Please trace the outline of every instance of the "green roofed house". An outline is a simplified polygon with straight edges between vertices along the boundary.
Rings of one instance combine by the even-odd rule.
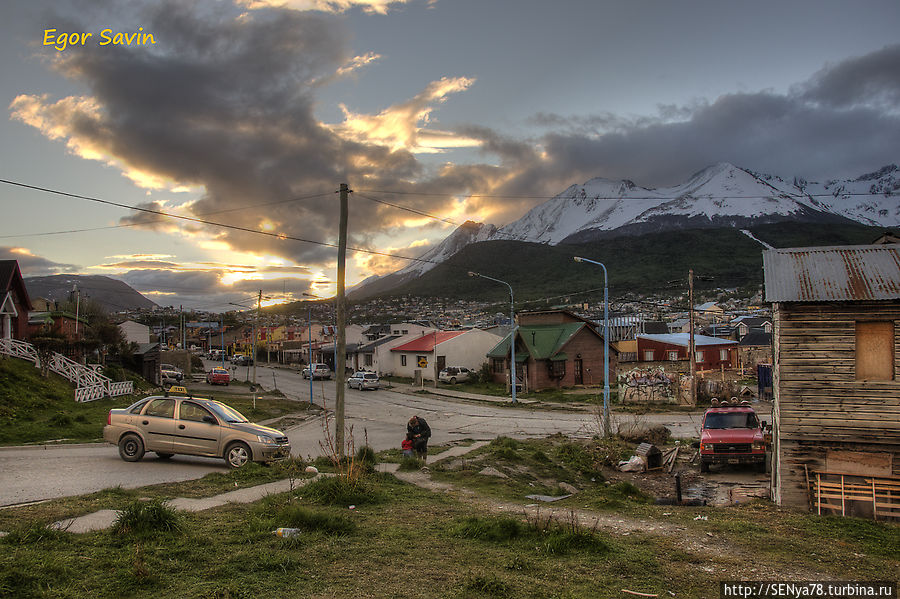
[[[604,376],[603,337],[594,324],[562,309],[536,312],[524,312],[517,315],[519,325],[516,333],[515,350],[517,382],[527,391],[538,391],[549,388],[569,387],[579,385],[602,385]],[[487,354],[495,382],[507,382],[509,376],[510,336],[508,335]],[[610,381],[615,379],[618,352],[610,345]]]

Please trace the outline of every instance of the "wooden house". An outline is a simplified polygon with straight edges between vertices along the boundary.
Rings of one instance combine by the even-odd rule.
[[[515,349],[517,382],[528,391],[538,391],[543,389],[581,385],[602,385],[604,376],[604,338],[593,323],[563,309],[519,313]],[[495,382],[507,382],[509,374],[510,336],[508,335],[487,353]],[[614,380],[617,367],[618,351],[610,344],[609,355],[609,380]]]
[[[28,329],[29,311],[33,309],[17,260],[0,260],[0,338],[7,339],[11,338],[22,339],[26,337]]]
[[[638,362],[656,362],[660,361],[673,362],[690,360],[689,350],[690,340],[690,333],[672,333],[657,335],[637,335],[637,342]],[[734,368],[737,364],[737,354],[738,342],[731,339],[724,339],[696,334],[694,338],[696,367],[698,371],[707,370],[718,370],[722,368]]]
[[[774,404],[773,499],[782,506],[810,506],[821,512],[859,513],[879,517],[892,513],[900,517],[895,489],[893,509],[878,485],[900,486],[900,414],[900,382],[898,376],[900,301],[900,248],[897,244],[765,250],[763,254],[766,299],[774,304]]]

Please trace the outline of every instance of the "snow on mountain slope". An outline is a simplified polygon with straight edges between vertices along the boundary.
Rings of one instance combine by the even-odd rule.
[[[900,225],[900,168],[896,165],[889,165],[879,170],[852,180],[829,180],[824,183],[810,182],[800,180],[796,182],[798,188],[811,195],[822,205],[831,211],[868,225],[890,227]]]
[[[497,233],[497,228],[493,225],[466,221],[438,245],[419,256],[417,261],[412,261],[394,274],[405,276],[408,275],[419,276],[432,268],[438,263],[442,262],[451,257],[467,245],[491,239]]]

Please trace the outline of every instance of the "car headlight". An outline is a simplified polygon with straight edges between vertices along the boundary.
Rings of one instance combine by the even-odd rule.
[[[259,442],[265,444],[276,444],[276,441],[271,437],[264,435],[258,435],[257,437]]]
[[[765,443],[766,442],[757,440],[758,441],[754,441],[752,445],[752,449],[756,451],[765,449]]]

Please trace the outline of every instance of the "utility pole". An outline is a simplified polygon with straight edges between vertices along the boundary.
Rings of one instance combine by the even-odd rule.
[[[336,385],[335,408],[335,441],[340,459],[344,457],[344,415],[346,352],[345,266],[347,243],[348,215],[348,196],[350,191],[346,183],[341,183],[339,191],[340,200],[339,242],[338,246],[336,307],[337,335],[335,347],[335,379]]]
[[[689,339],[690,371],[690,388],[692,405],[696,405],[697,401],[696,378],[696,364],[694,331],[695,327],[694,322],[694,300],[693,296],[694,284],[694,276],[693,269],[689,269],[689,328],[690,326]]]
[[[257,339],[259,335],[259,325],[261,306],[261,302],[262,290],[259,290],[258,297],[257,312],[255,322],[255,329],[253,337],[252,351],[253,373],[252,381],[254,386],[256,385],[257,377]]]

